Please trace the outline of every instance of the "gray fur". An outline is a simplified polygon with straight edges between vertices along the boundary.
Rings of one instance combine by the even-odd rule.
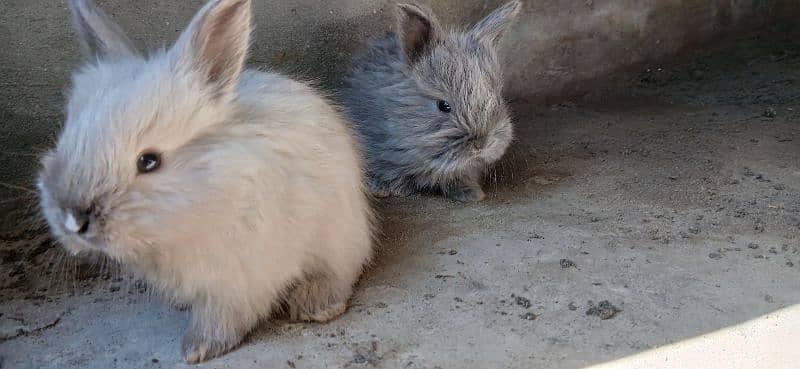
[[[100,59],[117,59],[138,56],[139,53],[119,26],[108,18],[103,12],[99,10],[91,0],[74,0],[68,2],[72,16],[72,22],[79,39],[81,52],[90,62],[96,62]]]
[[[479,183],[484,172],[503,155],[514,135],[507,106],[502,96],[503,78],[497,49],[501,36],[518,13],[522,3],[514,0],[499,8],[468,31],[444,31],[431,11],[419,5],[399,5],[397,34],[373,40],[353,62],[342,91],[342,101],[360,140],[365,153],[369,184],[376,195],[403,195],[418,191],[439,191],[451,198],[462,201],[480,201],[484,196]],[[440,100],[448,101],[453,110],[449,113],[441,112],[436,104]]]

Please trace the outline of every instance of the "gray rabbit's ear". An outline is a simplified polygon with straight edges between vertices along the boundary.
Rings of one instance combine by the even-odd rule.
[[[80,41],[80,47],[84,57],[93,62],[99,59],[117,59],[125,57],[138,56],[138,52],[121,28],[104,13],[90,0],[69,0],[69,6],[72,16],[72,22]]]
[[[442,31],[439,22],[431,11],[421,6],[412,4],[398,4],[398,36],[407,60],[412,65],[418,61],[420,57],[424,55],[438,43],[442,36]]]
[[[518,0],[513,0],[498,8],[474,26],[470,32],[478,39],[498,44],[509,27],[515,20],[519,13],[522,7],[522,3]]]
[[[175,56],[177,67],[188,68],[193,72],[200,73],[204,79],[217,93],[226,94],[234,90],[238,82],[240,74],[243,68],[250,42],[251,24],[251,8],[249,0],[212,0],[203,7],[195,16],[188,27],[181,35],[175,45],[170,52]]]

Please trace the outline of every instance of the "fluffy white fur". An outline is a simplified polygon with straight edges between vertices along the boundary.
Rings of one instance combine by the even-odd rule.
[[[238,344],[259,320],[268,316],[278,305],[285,304],[292,318],[325,322],[344,312],[354,284],[371,255],[371,212],[363,191],[360,159],[346,123],[328,101],[308,86],[274,74],[243,70],[250,30],[250,3],[245,0],[214,0],[204,6],[173,48],[142,59],[122,32],[88,0],[71,0],[74,21],[89,63],[74,75],[66,122],[56,147],[45,156],[39,182],[42,209],[54,235],[73,253],[85,250],[104,252],[139,273],[172,300],[192,306],[192,319],[183,343],[186,361],[197,362],[222,354]],[[153,173],[137,173],[137,158],[146,150],[161,153],[162,166]],[[76,218],[87,227],[77,233]]]

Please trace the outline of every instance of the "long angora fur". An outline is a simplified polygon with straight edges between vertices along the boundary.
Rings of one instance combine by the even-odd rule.
[[[105,253],[143,276],[171,300],[192,306],[192,319],[184,339],[184,358],[191,363],[213,358],[236,346],[261,318],[266,318],[277,306],[286,306],[292,318],[324,322],[344,312],[354,284],[371,256],[371,211],[363,189],[360,157],[345,121],[335,109],[311,87],[275,74],[243,70],[251,29],[249,0],[213,0],[201,9],[173,47],[144,58],[115,24],[88,0],[69,0],[75,26],[88,63],[74,74],[66,121],[55,148],[44,157],[38,184],[42,210],[54,235],[68,249],[76,253],[86,250]]]
[[[419,5],[399,5],[397,33],[372,41],[355,59],[346,78],[341,98],[364,149],[369,186],[376,195],[402,195],[421,190],[434,190],[459,201],[480,201],[484,196],[480,183],[485,170],[503,156],[514,135],[506,104],[502,96],[503,83],[502,70],[497,48],[503,35],[520,11],[521,1],[515,0],[500,7],[467,31],[445,31],[431,10]]]

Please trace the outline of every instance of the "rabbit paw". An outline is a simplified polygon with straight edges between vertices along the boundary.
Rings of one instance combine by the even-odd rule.
[[[242,341],[247,331],[246,319],[242,319],[242,315],[236,315],[236,319],[232,320],[226,320],[224,315],[212,314],[206,312],[206,314],[199,314],[193,313],[192,321],[184,336],[182,346],[182,351],[184,359],[188,364],[194,364],[206,361],[222,355],[226,353],[232,349]]]
[[[401,188],[391,188],[387,185],[381,184],[370,183],[369,187],[372,195],[377,198],[400,197],[404,197],[409,196],[413,193],[411,191]]]
[[[295,320],[305,321],[309,322],[326,323],[336,318],[344,313],[347,308],[347,304],[343,302],[339,302],[328,306],[324,308],[311,311],[298,311],[296,316],[291,317]]]
[[[478,183],[464,183],[454,187],[446,193],[447,197],[453,200],[461,202],[480,202],[485,198],[485,194]]]
[[[184,359],[187,364],[195,364],[209,360],[225,353],[231,349],[235,345],[225,341],[219,341],[208,339],[190,332],[187,332],[183,339],[182,350]]]
[[[352,292],[352,281],[338,281],[321,278],[312,279],[307,281],[295,288],[290,294],[287,299],[289,317],[293,320],[306,321],[324,323],[332,320],[343,314],[347,308],[347,302]]]

